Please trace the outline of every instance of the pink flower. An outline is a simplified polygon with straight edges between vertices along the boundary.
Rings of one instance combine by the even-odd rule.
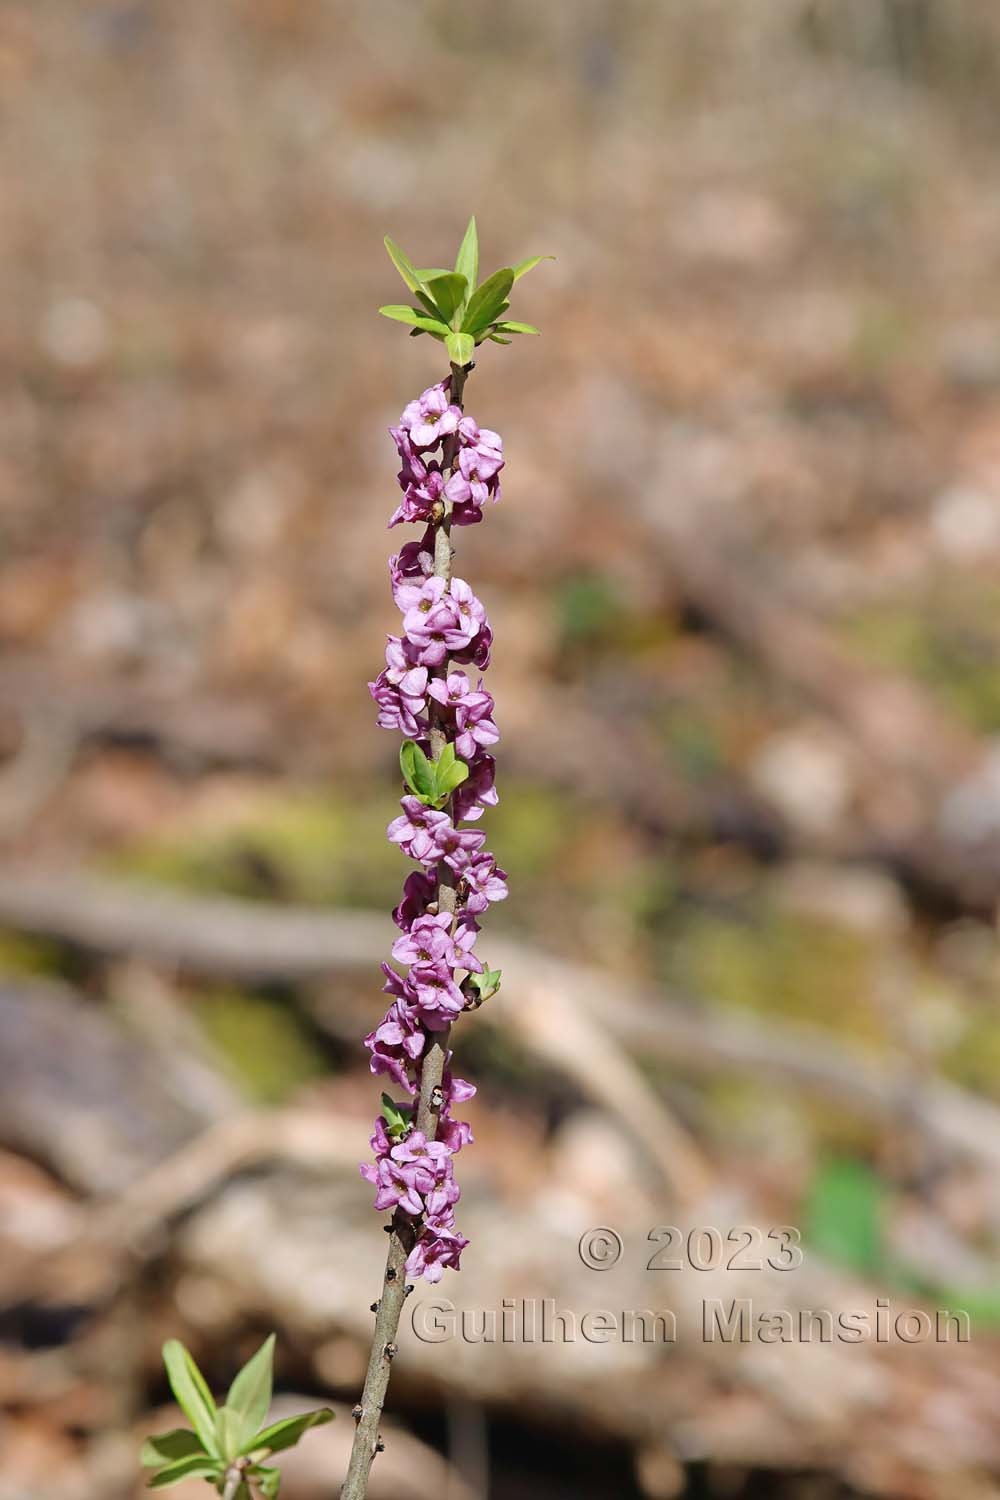
[[[406,933],[394,943],[391,955],[400,962],[411,964],[430,964],[443,963],[452,968],[478,968],[478,962],[470,952],[476,937],[476,930],[471,930],[463,923],[452,936],[452,916],[445,911],[433,916],[425,915],[417,918]]]
[[[444,856],[443,837],[454,832],[449,814],[428,808],[414,796],[404,796],[401,800],[402,814],[388,825],[387,836],[390,841],[398,843],[411,858],[420,863],[434,865]]]
[[[437,881],[433,875],[415,871],[408,875],[404,884],[402,900],[392,913],[394,923],[404,931],[409,931],[415,921],[424,914],[429,904],[437,898]]]
[[[424,1226],[405,1263],[406,1274],[415,1278],[421,1276],[433,1284],[440,1280],[445,1268],[459,1269],[461,1252],[468,1246],[468,1240],[443,1221]]]
[[[397,586],[405,580],[430,576],[433,571],[434,536],[435,528],[430,526],[419,541],[412,541],[404,545],[398,554],[391,556],[389,562],[391,583],[394,595]]]
[[[409,434],[410,441],[416,449],[427,449],[436,445],[442,437],[457,431],[462,412],[458,406],[451,405],[446,391],[446,382],[425,390],[417,400],[408,404],[400,420],[400,427]]]
[[[453,578],[450,582],[440,577],[432,576],[419,582],[406,580],[399,583],[394,590],[395,601],[403,614],[403,628],[405,636],[415,649],[417,662],[426,666],[439,666],[448,655],[467,647],[486,621],[484,608],[463,580]]]
[[[481,817],[485,808],[496,806],[500,800],[494,784],[495,776],[495,760],[491,755],[480,753],[468,761],[470,775],[456,790],[453,797],[453,815],[456,822],[477,820]]]
[[[421,480],[410,483],[405,489],[403,499],[388,522],[389,530],[403,522],[427,521],[431,518],[434,506],[440,502],[445,490],[444,482],[440,471],[435,468],[426,472]]]
[[[446,679],[435,678],[426,689],[438,702],[452,711],[458,733],[455,740],[456,753],[467,762],[475,756],[478,747],[496,743],[501,736],[491,716],[494,706],[493,696],[483,689],[481,679],[477,690],[473,691],[464,672],[456,671],[448,674]]]
[[[427,667],[414,664],[412,647],[401,638],[388,636],[386,652],[386,668],[375,681],[368,684],[370,694],[379,707],[378,723],[380,727],[395,728],[408,737],[413,737],[424,732],[426,725],[422,716],[426,712]]]

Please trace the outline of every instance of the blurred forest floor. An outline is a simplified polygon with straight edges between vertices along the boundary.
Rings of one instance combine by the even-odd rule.
[[[8,3],[0,8],[0,840],[0,971],[22,1072],[0,1120],[0,1192],[20,1254],[60,1240],[57,1213],[112,1194],[190,1136],[190,1119],[137,1123],[143,1090],[80,1081],[66,1025],[38,1031],[17,998],[41,978],[72,986],[85,1048],[133,1046],[171,1063],[171,1087],[204,1123],[239,1108],[326,1109],[360,1120],[375,1100],[356,1040],[378,1009],[373,967],[334,976],[184,959],[183,940],[144,943],[70,908],[110,882],[367,917],[392,906],[403,872],[380,831],[392,813],[394,737],[377,732],[366,688],[394,619],[384,571],[396,460],[385,429],[412,395],[442,374],[429,341],[407,341],[373,311],[398,293],[379,241],[388,230],[422,263],[438,263],[474,210],[487,257],[498,264],[549,251],[517,306],[545,337],[484,354],[468,388],[468,408],[507,442],[505,497],[484,528],[459,534],[460,569],[487,602],[498,641],[490,681],[504,738],[490,842],[512,879],[496,942],[594,970],[684,1016],[732,1016],[872,1060],[892,1086],[890,1116],[801,1086],[777,1089],[749,1055],[706,1070],[648,1053],[638,1073],[706,1161],[847,1274],[973,1307],[983,1373],[1000,1380],[1000,1168],[913,1125],[924,1098],[1000,1103],[997,916],[1000,868],[1000,202],[997,194],[1000,19],[988,3],[919,0],[455,5],[259,0]],[[8,1401],[0,1500],[93,1494],[89,1454],[157,1398],[156,1342],[180,1307],[192,1342],[220,1337],[196,1296],[176,1304],[170,1235],[141,1259],[142,1331],[110,1393],[97,1394],[111,1320],[100,1280],[24,1290],[15,1273],[0,1351],[0,1394]],[[876,1463],[851,1474],[804,1440],[804,1462],[709,1447],[685,1473],[612,1421],[573,1494],[789,1495],[998,1496],[997,1455],[934,1478]],[[589,1099],[530,1038],[472,1026],[458,1048],[499,1124],[478,1121],[489,1171],[536,1174]],[[353,1325],[319,1342],[285,1308],[289,1382],[353,1399],[362,1335]],[[561,1434],[560,1464],[496,1469],[496,1500],[558,1490],[573,1439]],[[44,1359],[80,1338],[84,1371],[46,1388]],[[507,1394],[484,1397],[500,1441],[525,1444]],[[219,1327],[275,1318],[282,1301],[249,1296]],[[404,1384],[408,1418],[435,1445],[446,1433]],[[94,1132],[70,1162],[58,1121],[81,1118]],[[106,1493],[125,1495],[117,1454]]]

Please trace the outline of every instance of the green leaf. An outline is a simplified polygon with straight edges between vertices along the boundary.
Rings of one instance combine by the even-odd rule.
[[[153,1435],[146,1439],[141,1450],[140,1461],[143,1467],[157,1467],[162,1464],[175,1462],[180,1459],[200,1455],[207,1456],[203,1443],[196,1433],[186,1428],[177,1428],[162,1434]]]
[[[390,304],[378,308],[380,315],[411,326],[417,330],[435,333],[443,338],[449,331],[447,324],[409,307],[404,305]]]
[[[484,1001],[492,996],[499,990],[501,979],[501,971],[486,969],[482,974],[472,973],[468,977],[472,985],[478,992],[480,1002]]]
[[[462,326],[464,332],[474,334],[486,327],[498,317],[501,309],[506,301],[514,280],[514,271],[510,268],[502,268],[489,277],[478,289],[469,300]]]
[[[281,1478],[281,1473],[279,1469],[256,1466],[250,1471],[251,1476],[256,1482],[256,1486],[264,1500],[275,1500],[279,1493]]]
[[[471,217],[456,258],[455,271],[465,276],[469,289],[475,289],[478,278],[479,256],[478,237],[475,216]]]
[[[456,332],[448,335],[445,341],[446,346],[451,362],[460,367],[470,363],[474,357],[475,342],[472,336],[465,332]]]
[[[464,277],[455,272],[445,272],[427,280],[425,284],[426,290],[446,323],[451,324],[457,315],[464,307],[468,291],[468,285]]]
[[[219,1455],[220,1451],[216,1435],[216,1406],[203,1376],[186,1348],[178,1340],[169,1340],[163,1347],[162,1354],[172,1392],[200,1438],[204,1447],[210,1454]]]
[[[513,341],[511,338],[502,337],[492,331],[486,335],[487,339],[501,345],[511,345]]]
[[[555,255],[544,255],[531,257],[521,262],[513,268],[513,279],[515,282],[541,262],[541,261],[551,259],[556,259]]]
[[[243,1421],[238,1413],[224,1404],[217,1412],[216,1421],[217,1439],[223,1458],[230,1463],[238,1455],[244,1435]]]
[[[504,321],[497,323],[496,328],[498,332],[505,333],[540,335],[540,330],[536,327],[527,323]]]
[[[221,1478],[225,1471],[225,1465],[220,1459],[213,1460],[205,1455],[194,1455],[170,1464],[149,1480],[148,1489],[165,1488],[186,1479],[199,1478]]]
[[[381,1097],[382,1107],[382,1116],[385,1120],[388,1133],[394,1136],[400,1135],[409,1127],[412,1117],[412,1110],[404,1106],[398,1106],[387,1093],[383,1093]]]
[[[433,762],[435,781],[436,800],[442,803],[460,785],[469,777],[469,767],[464,761],[457,759],[453,743],[448,742],[444,747],[437,761]]]
[[[436,783],[432,763],[416,743],[411,740],[406,740],[401,747],[399,757],[401,770],[406,784],[417,798],[427,806],[435,799]]]
[[[266,1418],[271,1403],[273,1382],[273,1363],[275,1335],[271,1334],[235,1377],[227,1395],[226,1406],[238,1423],[237,1453],[241,1451],[245,1442],[254,1435]]]
[[[334,1419],[334,1412],[329,1408],[319,1408],[304,1414],[281,1421],[258,1433],[245,1451],[257,1452],[266,1449],[271,1453],[279,1452],[294,1446],[306,1431],[313,1427],[326,1424]]]
[[[426,283],[430,279],[444,275],[449,274],[449,268],[437,267],[431,268],[418,268],[415,273],[422,283]]]
[[[438,309],[427,294],[422,273],[416,269],[403,250],[387,235],[383,241],[393,263],[409,290],[414,293],[429,315],[436,319],[438,315]]]
[[[386,249],[393,263],[404,283],[411,292],[418,293],[422,288],[422,282],[419,273],[399,245],[386,234],[384,241]]]

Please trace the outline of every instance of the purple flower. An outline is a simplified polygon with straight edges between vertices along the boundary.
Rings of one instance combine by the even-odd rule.
[[[453,1216],[453,1206],[460,1196],[460,1190],[453,1176],[451,1151],[443,1141],[427,1140],[422,1132],[415,1130],[385,1151],[377,1127],[372,1142],[376,1149],[376,1162],[361,1166],[361,1175],[377,1188],[375,1206],[379,1211],[398,1206],[413,1216],[426,1215],[431,1221],[446,1221]]]
[[[403,633],[415,648],[417,661],[424,666],[439,666],[448,655],[467,647],[486,621],[484,608],[463,580],[454,578],[449,582],[437,575],[419,581],[402,580],[394,590],[395,603],[403,613]]]
[[[424,1024],[431,1030],[441,1030],[446,1028],[464,1008],[465,998],[455,982],[450,967],[443,962],[414,964],[407,975],[407,982],[414,995],[414,1003]]]
[[[478,929],[463,922],[457,924],[454,937],[451,932],[452,916],[445,911],[433,916],[425,915],[415,920],[408,931],[394,943],[391,955],[400,962],[421,965],[442,963],[452,969],[463,968],[481,972],[479,962],[471,952]]]
[[[414,871],[409,874],[404,884],[402,900],[392,912],[393,922],[405,932],[409,931],[415,921],[425,913],[429,904],[437,899],[437,882],[434,876],[421,871]]]
[[[398,554],[391,557],[389,561],[391,583],[394,595],[397,588],[403,581],[418,578],[429,577],[433,571],[434,536],[435,528],[430,526],[419,541],[412,541],[404,545]]]
[[[410,1094],[416,1092],[407,1070],[421,1057],[426,1041],[425,1035],[412,1006],[405,1000],[397,1000],[389,1009],[379,1026],[365,1037],[364,1042],[371,1052],[370,1066],[373,1075],[390,1077]]]
[[[440,503],[446,487],[439,469],[431,468],[420,481],[414,481],[406,487],[402,501],[388,522],[389,530],[403,522],[427,521],[431,519],[434,506]]]
[[[446,679],[436,678],[429,683],[427,690],[437,701],[453,712],[458,735],[455,740],[456,753],[467,762],[474,757],[479,747],[496,743],[501,736],[491,716],[495,705],[492,695],[483,689],[481,679],[477,690],[472,690],[467,676],[464,672],[456,671],[448,674]]]
[[[380,727],[397,729],[406,736],[412,737],[422,733],[426,726],[422,716],[426,710],[427,668],[414,663],[412,647],[401,638],[388,636],[386,652],[386,668],[375,681],[368,683],[369,692],[379,708],[377,721]]]
[[[493,639],[493,633],[488,623],[484,623],[471,645],[461,650],[457,650],[452,653],[454,662],[465,664],[471,664],[482,670],[486,670],[490,663],[491,648]]]
[[[499,472],[504,462],[500,452],[486,446],[464,447],[458,455],[458,465],[444,487],[444,495],[456,506],[471,504],[477,508],[481,518],[481,509],[488,499],[499,499]]]
[[[407,795],[401,799],[402,814],[388,825],[387,836],[391,842],[398,843],[409,856],[420,864],[431,865],[438,863],[444,856],[443,837],[454,832],[449,814],[428,808],[415,797]]]
[[[494,783],[495,777],[495,759],[490,755],[481,753],[469,760],[469,776],[456,790],[453,796],[453,815],[456,822],[478,820],[486,807],[497,806],[499,799]]]
[[[484,851],[476,851],[471,854],[461,853],[449,862],[462,881],[467,894],[464,909],[475,916],[485,910],[490,903],[506,899],[509,892],[506,882],[506,872],[497,866],[494,856]]]
[[[397,476],[400,487],[406,489],[409,485],[421,482],[427,474],[427,469],[422,459],[417,453],[411,440],[409,432],[403,427],[389,429],[403,465]]]
[[[473,1140],[473,1133],[468,1122],[455,1120],[451,1114],[452,1107],[473,1097],[476,1092],[475,1086],[462,1079],[453,1076],[450,1066],[446,1064],[441,1084],[443,1103],[438,1122],[438,1138],[445,1142],[454,1154]],[[448,1052],[449,1065],[452,1054]]]
[[[479,830],[457,829],[449,821],[449,828],[440,830],[437,836],[437,842],[440,852],[440,858],[459,874],[464,867],[465,863],[485,844],[485,834]]]
[[[461,1252],[468,1246],[468,1240],[443,1221],[432,1224],[425,1224],[405,1263],[406,1274],[411,1277],[423,1276],[428,1282],[435,1283],[441,1279],[445,1268],[459,1269]]]
[[[447,1144],[450,1150],[456,1154],[465,1145],[475,1140],[470,1126],[467,1122],[453,1119],[449,1110],[443,1107],[438,1120],[438,1138]]]
[[[413,1129],[408,1136],[390,1149],[389,1156],[400,1168],[404,1180],[422,1194],[430,1192],[441,1179],[450,1172],[451,1153],[445,1144],[436,1140],[428,1141],[424,1133]]]
[[[450,404],[446,389],[447,381],[424,391],[417,400],[408,404],[400,420],[400,427],[409,434],[410,440],[416,449],[427,449],[436,445],[442,437],[457,431],[462,412],[458,406]]]

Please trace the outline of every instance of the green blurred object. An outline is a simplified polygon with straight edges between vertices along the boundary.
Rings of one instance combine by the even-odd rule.
[[[885,1255],[883,1229],[886,1187],[876,1173],[865,1163],[849,1158],[833,1158],[821,1165],[811,1185],[803,1215],[803,1239],[806,1248],[859,1272],[873,1274],[885,1270]]]
[[[224,990],[210,993],[199,1001],[196,1011],[203,1030],[227,1062],[250,1097],[261,1104],[276,1104],[284,1101],[302,1085],[326,1071],[323,1056],[293,1009],[282,1001],[265,996]]]

